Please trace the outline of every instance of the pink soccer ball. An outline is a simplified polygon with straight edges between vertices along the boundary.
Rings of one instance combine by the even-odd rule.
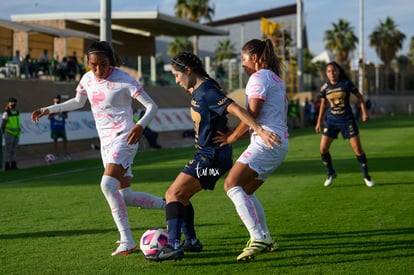
[[[55,160],[56,159],[54,155],[52,154],[48,154],[46,155],[45,155],[44,159],[47,164],[52,164]]]
[[[168,234],[167,230],[160,228],[152,228],[145,231],[140,240],[140,249],[145,256],[149,255],[153,255],[157,253],[161,250],[161,248],[167,245],[168,243]]]

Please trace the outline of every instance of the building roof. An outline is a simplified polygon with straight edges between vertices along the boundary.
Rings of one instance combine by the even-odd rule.
[[[227,31],[218,29],[214,27],[196,23],[185,20],[172,16],[160,13],[157,11],[150,11],[142,12],[132,11],[130,12],[112,12],[111,17],[112,29],[146,36],[159,36],[163,35],[168,36],[181,36],[204,35],[228,35]],[[11,16],[12,21],[19,22],[25,21],[48,20],[69,20],[88,25],[99,26],[101,13],[97,12],[69,12],[65,13],[55,13],[33,14],[17,14]]]
[[[50,35],[56,37],[61,37],[65,38],[74,37],[78,37],[95,40],[99,39],[99,36],[85,32],[74,30],[66,29],[62,29],[48,26],[33,24],[28,24],[24,23],[16,22],[0,19],[0,26],[4,28],[31,33],[41,33]]]

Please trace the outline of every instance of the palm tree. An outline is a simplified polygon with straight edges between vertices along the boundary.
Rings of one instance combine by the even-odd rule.
[[[385,78],[385,86],[388,90],[388,76],[391,62],[396,56],[397,51],[402,48],[404,40],[406,36],[401,32],[397,28],[397,26],[392,18],[387,17],[384,23],[380,20],[380,24],[376,27],[369,37],[370,42],[370,46],[375,48],[375,50],[378,56],[384,63],[386,77]]]
[[[236,52],[236,48],[234,44],[231,43],[230,39],[224,39],[226,40],[219,41],[218,45],[215,51],[215,57],[216,61],[221,61],[224,59],[231,59],[236,57],[238,55],[234,52]]]
[[[215,11],[214,7],[209,6],[209,0],[177,0],[175,7],[175,13],[177,17],[190,21],[194,22],[199,23],[202,18],[207,19],[205,20],[211,21]],[[198,35],[194,35],[193,50],[194,54],[198,55]]]
[[[412,65],[414,65],[414,36],[412,36],[410,42],[409,51],[408,56],[410,60]]]
[[[192,52],[193,50],[193,46],[191,42],[192,41],[189,41],[187,37],[174,37],[174,40],[168,44],[167,53],[168,55],[172,56],[172,57],[176,55],[180,52],[183,51],[187,51]]]
[[[332,52],[337,62],[346,68],[349,68],[350,53],[355,50],[358,42],[358,37],[354,33],[354,29],[347,20],[343,19],[339,19],[338,24],[332,23],[333,29],[325,31],[324,41],[326,41],[325,48]]]

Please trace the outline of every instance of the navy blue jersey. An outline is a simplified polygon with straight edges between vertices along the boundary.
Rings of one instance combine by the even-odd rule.
[[[326,117],[328,121],[335,123],[345,123],[351,119],[355,119],[354,118],[352,110],[350,103],[350,93],[356,94],[358,92],[356,88],[352,82],[348,80],[340,81],[337,84],[333,85],[328,82],[321,87],[320,96],[326,100],[328,108],[327,107]]]
[[[50,121],[51,131],[65,130],[65,120],[66,112],[62,112],[61,114],[55,114],[52,118],[51,116]]]
[[[227,123],[228,121],[225,110],[229,104],[233,102],[233,100],[225,96],[223,92],[219,90],[213,81],[207,80],[200,85],[192,94],[191,107],[191,116],[194,122],[195,144],[197,151],[208,157],[214,157],[215,149],[219,148],[219,144],[212,141],[213,137],[217,136],[217,130],[225,133],[229,131]]]

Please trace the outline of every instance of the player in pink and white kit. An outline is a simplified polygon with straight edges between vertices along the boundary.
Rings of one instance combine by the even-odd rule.
[[[135,206],[148,209],[165,209],[165,200],[147,193],[131,192],[130,183],[132,175],[131,167],[138,148],[138,144],[144,129],[154,117],[158,107],[144,90],[142,86],[128,74],[118,68],[119,64],[117,56],[109,44],[103,41],[92,43],[87,52],[87,58],[90,71],[83,75],[76,89],[76,96],[66,102],[37,109],[32,114],[32,121],[37,122],[40,117],[53,113],[75,110],[83,107],[88,99],[89,100],[100,140],[102,161],[104,166],[104,172],[100,183],[102,191],[110,207],[116,225],[120,233],[119,247],[113,252],[111,256],[129,254],[138,249],[131,233],[126,206]],[[146,109],[145,115],[135,124],[133,120],[133,112],[132,103],[133,99],[141,103]]]
[[[254,193],[283,161],[288,151],[289,144],[287,122],[287,101],[284,81],[280,78],[281,72],[281,64],[275,53],[272,42],[268,39],[264,41],[254,39],[249,41],[243,46],[241,55],[242,65],[249,77],[246,87],[247,103],[247,109],[263,129],[276,133],[279,138],[278,146],[269,148],[258,134],[249,129],[248,125],[241,122],[231,135],[223,134],[214,140],[222,145],[232,143],[249,131],[250,135],[250,144],[240,156],[230,171],[224,182],[224,189],[234,205],[238,214],[249,233],[250,238],[242,253],[237,257],[237,261],[244,262],[252,260],[257,254],[275,250],[277,246],[270,234],[267,224],[264,210],[262,205]]]

